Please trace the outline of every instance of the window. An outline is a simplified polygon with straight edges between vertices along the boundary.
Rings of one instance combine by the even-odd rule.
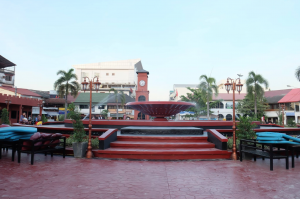
[[[145,120],[145,114],[144,114],[140,112],[138,114],[138,120]]]
[[[112,73],[112,76],[115,76],[115,73]]]
[[[224,117],[223,114],[219,114],[218,116],[219,120],[223,120]]]
[[[142,95],[138,97],[138,101],[146,101],[146,100],[145,96]]]
[[[226,117],[226,121],[231,121],[232,119],[232,115],[231,114],[227,114]]]
[[[299,105],[295,105],[296,112],[299,112]]]
[[[17,119],[17,111],[11,111],[11,119]]]
[[[98,106],[98,109],[104,109],[105,107],[105,105],[102,105]]]
[[[109,76],[109,73],[106,73],[106,76]]]
[[[87,105],[79,105],[80,109],[88,109],[90,107]]]
[[[5,80],[8,81],[12,81],[12,77],[10,76],[5,76]]]

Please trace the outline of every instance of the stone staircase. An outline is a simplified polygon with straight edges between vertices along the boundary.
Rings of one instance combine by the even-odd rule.
[[[232,152],[216,149],[214,144],[207,141],[207,136],[138,136],[118,135],[117,140],[111,143],[109,148],[105,150],[98,150],[93,152],[96,157],[107,158],[139,159],[160,160],[176,160],[199,159],[229,159]]]

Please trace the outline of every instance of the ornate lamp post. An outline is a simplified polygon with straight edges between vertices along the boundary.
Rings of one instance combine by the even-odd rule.
[[[225,83],[225,88],[228,93],[231,89],[233,92],[233,128],[233,149],[232,158],[233,160],[237,160],[236,145],[236,132],[235,115],[235,91],[238,91],[239,95],[242,90],[243,83],[242,85],[239,77],[235,80],[230,78],[227,78],[227,83]],[[238,80],[238,84],[237,82]]]
[[[10,98],[6,98],[5,101],[5,102],[7,105],[7,111],[9,111],[9,104],[11,104],[11,102]]]
[[[88,77],[84,77],[84,82],[82,82],[82,89],[84,92],[88,89],[87,88],[89,84],[90,95],[90,99],[89,114],[89,132],[88,147],[87,151],[86,158],[92,158],[93,155],[92,152],[91,138],[92,126],[91,116],[92,114],[92,96],[93,84],[97,93],[101,84],[98,79],[98,77],[94,77],[94,78],[90,80]],[[88,82],[85,80],[88,79]],[[96,82],[95,80],[96,78]]]
[[[45,101],[40,100],[38,103],[38,105],[40,109],[40,112],[39,110],[40,113],[39,115],[41,119],[42,117],[42,109],[44,102]]]
[[[285,105],[283,104],[281,105],[282,111],[282,125],[284,128],[284,115]]]

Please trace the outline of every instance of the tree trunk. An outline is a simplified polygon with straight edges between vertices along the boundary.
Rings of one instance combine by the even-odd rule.
[[[257,96],[255,91],[254,98],[254,104],[255,108],[254,106],[255,110],[255,116],[257,119]]]
[[[209,107],[209,97],[207,97],[207,119],[210,120]]]
[[[118,121],[118,99],[117,101],[117,114],[116,112],[117,119]]]
[[[67,115],[67,109],[68,105],[67,102],[68,88],[68,81],[67,83],[66,87],[67,85],[65,96],[65,111],[64,118],[66,121]]]

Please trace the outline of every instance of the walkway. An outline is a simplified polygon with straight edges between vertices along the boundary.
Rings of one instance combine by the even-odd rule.
[[[268,162],[260,160],[256,162],[250,161],[243,161],[243,162],[227,160],[217,161],[137,161],[117,160],[95,159],[76,159],[72,157],[67,157],[64,159],[60,156],[54,156],[52,160],[50,156],[36,155],[35,165],[30,165],[29,158],[26,154],[22,154],[23,156],[21,164],[10,161],[10,155],[4,155],[0,162],[0,198],[86,198],[92,199],[97,198],[110,199],[114,198],[127,199],[131,198],[136,199],[169,199],[181,198],[187,199],[238,198],[300,198],[300,158],[296,160],[296,168],[287,170],[285,168],[285,160],[274,160],[274,171],[270,171]]]

